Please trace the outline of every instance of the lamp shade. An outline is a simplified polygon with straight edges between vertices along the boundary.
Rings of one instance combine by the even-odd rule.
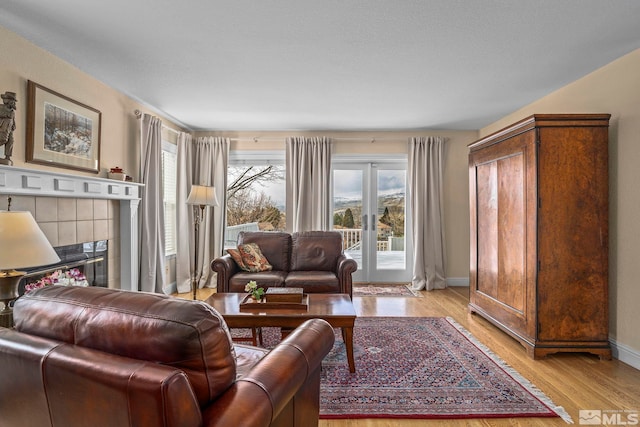
[[[215,187],[210,186],[192,185],[190,193],[187,199],[186,203],[191,205],[210,206],[220,206],[215,192]]]
[[[0,211],[0,270],[8,270],[21,268],[41,266],[60,262],[60,259],[33,217],[30,212],[12,211]]]

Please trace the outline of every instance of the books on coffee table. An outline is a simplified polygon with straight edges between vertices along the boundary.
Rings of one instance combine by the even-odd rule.
[[[267,303],[274,302],[286,302],[301,303],[303,299],[303,288],[270,287],[266,290],[265,297]]]

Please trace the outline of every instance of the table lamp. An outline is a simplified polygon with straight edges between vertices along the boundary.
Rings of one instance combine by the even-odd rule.
[[[199,231],[199,225],[204,216],[204,210],[206,206],[220,206],[215,191],[215,187],[210,186],[192,185],[190,193],[187,199],[186,204],[193,205],[194,217],[194,265],[192,281],[192,286],[193,300],[196,300],[196,294],[198,286],[199,276],[197,273],[198,265],[198,253]]]
[[[20,268],[34,267],[58,263],[60,259],[32,216],[30,212],[14,211],[0,211],[0,301],[4,303],[4,307],[0,314],[0,326],[13,327],[13,311],[10,303],[19,296],[18,287],[20,280],[27,272],[14,270]]]

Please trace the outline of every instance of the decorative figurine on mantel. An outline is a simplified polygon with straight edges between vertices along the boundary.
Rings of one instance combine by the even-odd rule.
[[[7,91],[0,96],[4,104],[0,104],[0,146],[4,146],[4,158],[0,158],[0,164],[12,165],[11,157],[13,149],[13,145],[14,141],[13,136],[13,132],[16,128],[15,121],[15,113],[17,100],[16,97],[16,93]]]

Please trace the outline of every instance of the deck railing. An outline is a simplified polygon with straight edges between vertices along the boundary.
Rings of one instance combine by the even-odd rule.
[[[343,250],[348,251],[354,251],[361,250],[362,230],[360,229],[335,229],[334,231],[341,232],[343,239]],[[396,250],[404,250],[404,237],[394,237],[390,236],[383,240],[378,240],[376,243],[376,250],[380,252]]]
[[[340,232],[342,234],[342,238],[343,250],[347,251],[350,250],[356,250],[360,247],[360,243],[362,238],[362,229],[335,229],[334,231]]]
[[[230,247],[234,248],[236,247],[238,234],[243,231],[259,231],[258,222],[254,222],[250,223],[245,223],[237,225],[231,226],[227,226],[225,232],[225,238],[224,247],[226,248]]]

